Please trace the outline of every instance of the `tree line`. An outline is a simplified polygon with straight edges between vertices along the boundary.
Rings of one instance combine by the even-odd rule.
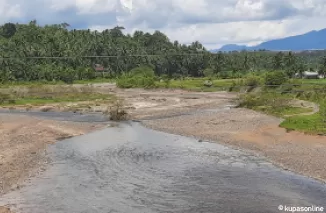
[[[37,24],[37,21],[33,20],[27,24],[7,23],[0,27],[0,81],[60,81],[71,82],[75,80],[91,79],[97,76],[94,66],[98,64],[105,68],[104,76],[110,78],[116,77],[133,69],[144,65],[152,68],[156,75],[174,78],[185,76],[197,77],[206,76],[217,76],[223,78],[228,78],[240,76],[250,72],[260,72],[272,70],[283,70],[290,76],[297,72],[302,72],[308,69],[316,69],[324,73],[326,65],[325,51],[296,53],[288,52],[275,52],[262,51],[250,52],[210,53],[200,42],[195,41],[189,45],[182,44],[177,41],[172,41],[163,33],[159,31],[151,33],[136,30],[132,35],[123,33],[124,28],[119,26],[99,32],[98,31],[70,29],[69,24],[65,23],[41,26]],[[101,57],[85,57],[87,56],[103,56]]]

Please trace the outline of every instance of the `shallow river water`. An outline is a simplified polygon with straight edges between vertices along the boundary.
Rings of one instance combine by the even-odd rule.
[[[256,213],[279,212],[278,205],[297,206],[326,206],[326,186],[316,181],[281,170],[260,158],[244,152],[228,148],[218,144],[204,142],[200,143],[195,139],[163,133],[145,128],[139,123],[127,122],[100,131],[59,142],[49,147],[49,155],[51,162],[43,173],[27,182],[25,187],[3,196],[0,201],[0,205],[13,204],[15,212],[32,213],[170,213],[187,212],[192,213],[209,212]]]

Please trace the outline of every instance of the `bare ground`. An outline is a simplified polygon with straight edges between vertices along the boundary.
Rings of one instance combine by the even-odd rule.
[[[252,151],[264,156],[276,164],[286,169],[324,181],[326,181],[326,166],[324,163],[326,160],[326,136],[313,136],[295,132],[288,132],[284,129],[279,127],[280,119],[262,114],[251,110],[243,109],[230,109],[232,110],[216,112],[209,114],[197,114],[170,118],[158,120],[151,120],[142,122],[148,127],[171,133],[197,137],[201,139],[213,141]]]
[[[0,195],[4,193],[19,187],[20,182],[38,172],[46,160],[45,153],[46,146],[55,142],[58,140],[87,133],[101,127],[99,124],[53,121],[21,115],[0,114],[0,191]]]
[[[326,181],[326,166],[324,163],[326,160],[326,137],[307,135],[297,132],[288,132],[279,126],[282,119],[277,118],[247,109],[233,108],[229,110],[215,111],[208,113],[195,113],[188,115],[186,114],[190,112],[194,112],[199,109],[212,109],[234,104],[237,96],[233,93],[222,92],[204,93],[187,92],[179,90],[148,91],[140,90],[126,90],[117,92],[119,96],[123,97],[128,105],[131,106],[130,111],[133,118],[143,120],[142,123],[151,128],[171,133],[197,137],[203,139],[226,144],[234,147],[248,150],[266,157],[267,159],[284,168],[319,180]],[[318,112],[318,105],[309,102],[296,100],[292,105],[296,106],[312,108],[313,111],[305,114],[312,114]]]
[[[1,207],[0,205],[0,213],[13,213],[9,210],[11,209],[6,207]]]
[[[206,113],[193,113],[199,109],[212,109],[234,104],[237,95],[225,92],[199,93],[177,90],[151,90],[135,89],[123,90],[117,89],[111,84],[89,85],[95,87],[102,92],[116,95],[124,100],[126,108],[132,119],[142,120],[143,124],[151,128],[177,134],[196,137],[225,144],[257,153],[286,169],[322,180],[326,180],[326,137],[305,135],[297,132],[287,132],[283,129],[278,127],[281,119],[266,115],[250,110],[233,108],[229,110],[217,111]],[[34,174],[43,164],[46,160],[44,153],[47,145],[53,143],[58,139],[86,133],[101,127],[100,125],[53,121],[24,116],[10,115],[0,115],[0,171],[1,175],[0,194],[18,187],[21,180]],[[102,112],[108,109],[107,103],[87,103],[88,110]],[[0,213],[8,213],[8,209],[0,207]],[[51,110],[59,110],[56,106],[48,105]],[[80,107],[86,103],[76,103]],[[309,106],[316,110],[317,106]],[[94,104],[90,108],[89,104]],[[182,115],[188,113],[194,114]]]

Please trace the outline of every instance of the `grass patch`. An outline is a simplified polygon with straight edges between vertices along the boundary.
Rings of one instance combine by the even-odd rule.
[[[326,85],[326,79],[300,79],[300,80],[303,84],[307,83],[305,84],[322,84]]]
[[[326,128],[325,121],[324,121],[319,113],[318,113],[311,115],[299,116],[295,116],[287,118],[287,119],[280,124],[280,127],[285,128],[288,130],[298,130],[305,133],[312,134],[326,134]]]
[[[258,94],[247,94],[243,95],[240,99],[240,107],[244,107],[263,112],[275,116],[284,118],[284,120],[279,126],[288,130],[295,130],[310,134],[326,134],[326,104],[321,97],[325,97],[325,94],[316,92],[310,96],[306,94],[303,95],[304,99],[317,102],[320,106],[320,112],[310,115],[295,115],[298,114],[312,112],[312,108],[297,107],[291,106],[291,100],[293,100],[296,95],[294,94],[285,94],[277,93],[275,89],[274,93],[270,92],[266,93],[262,92]],[[316,97],[320,97],[317,99]]]
[[[277,107],[265,106],[260,106],[258,107],[253,107],[252,109],[263,112],[267,114],[273,115],[279,117],[285,118],[285,117],[294,115],[299,114],[312,112],[314,110],[310,108],[295,107],[291,106],[281,106]]]
[[[0,88],[7,88],[21,86],[36,86],[53,85],[64,85],[65,83],[61,81],[14,81],[10,82],[0,83]]]
[[[0,83],[0,88],[8,88],[18,86],[35,86],[54,85],[67,85],[65,82],[61,81],[14,81],[10,82]],[[77,80],[73,81],[74,84],[80,84],[99,83],[112,83],[116,82],[116,79],[106,78],[97,78],[93,79]]]
[[[81,87],[77,88],[70,86],[41,86],[29,85],[31,86],[19,87],[15,87],[0,93],[0,106],[27,105],[40,105],[57,103],[72,102],[90,101],[101,100],[114,100],[115,96],[110,94],[106,94],[98,93],[95,89],[88,87]]]

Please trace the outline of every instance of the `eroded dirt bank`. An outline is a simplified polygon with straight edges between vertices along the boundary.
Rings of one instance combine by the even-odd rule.
[[[46,160],[45,153],[46,146],[64,138],[80,135],[93,131],[102,127],[104,124],[87,123],[69,122],[48,120],[24,115],[2,114],[0,112],[0,183],[0,195],[18,187],[20,182],[21,181],[36,173],[42,166]],[[5,211],[0,208],[0,212]]]

